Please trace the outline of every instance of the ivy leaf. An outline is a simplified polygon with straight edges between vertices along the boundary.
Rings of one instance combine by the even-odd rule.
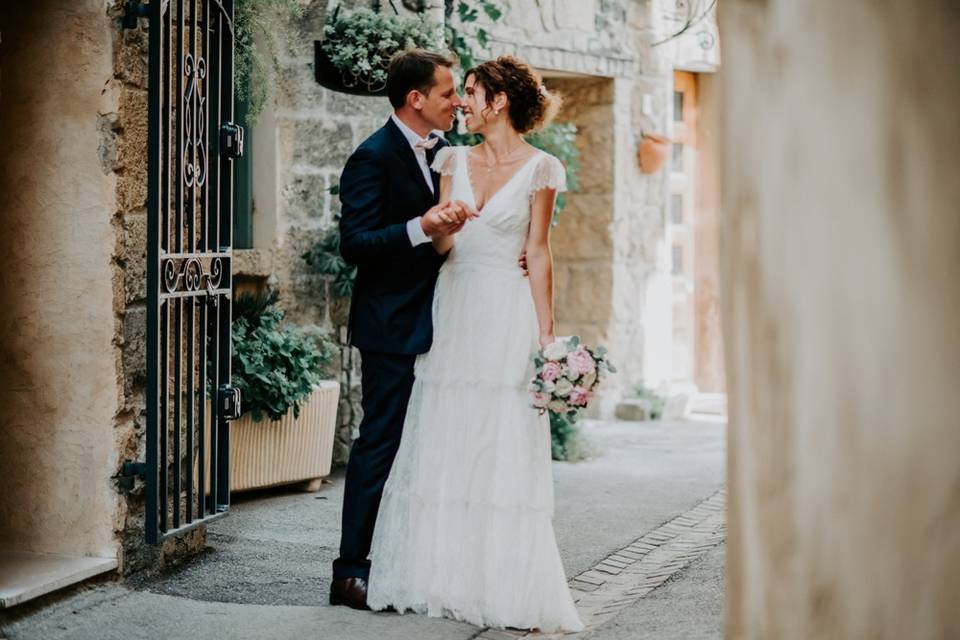
[[[457,10],[460,21],[465,23],[477,21],[478,13],[476,9],[469,6],[464,2],[462,1],[458,3]]]
[[[487,31],[481,28],[482,29],[478,29],[476,35],[478,44],[483,48],[487,48],[488,44],[488,35]]]
[[[502,15],[502,11],[493,3],[488,0],[480,0],[481,7],[487,15],[493,22],[499,20]]]

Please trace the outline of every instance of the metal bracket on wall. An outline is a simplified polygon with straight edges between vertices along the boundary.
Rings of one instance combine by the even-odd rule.
[[[118,486],[126,491],[133,490],[136,478],[146,479],[146,464],[143,462],[125,461],[122,465],[120,473],[118,477]]]
[[[149,15],[149,4],[135,0],[128,0],[126,4],[125,11],[123,18],[123,27],[126,29],[134,29],[138,27],[138,19]]]

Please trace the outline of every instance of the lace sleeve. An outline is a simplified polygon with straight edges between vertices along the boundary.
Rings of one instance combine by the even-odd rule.
[[[455,147],[451,145],[442,148],[438,150],[431,166],[433,170],[441,175],[453,175],[456,168],[456,156]]]
[[[530,193],[533,194],[542,189],[554,189],[557,191],[567,191],[567,171],[561,162],[551,155],[546,155],[533,171],[533,180],[530,185]]]

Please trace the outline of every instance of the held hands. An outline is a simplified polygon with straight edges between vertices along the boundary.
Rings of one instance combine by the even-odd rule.
[[[453,200],[436,205],[426,212],[421,219],[421,227],[426,235],[433,238],[453,235],[461,230],[467,221],[479,217],[479,213],[471,206],[459,200]]]

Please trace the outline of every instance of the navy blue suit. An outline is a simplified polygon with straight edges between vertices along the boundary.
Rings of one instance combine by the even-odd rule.
[[[345,485],[340,556],[333,564],[334,579],[369,576],[368,555],[383,487],[398,449],[407,406],[413,383],[413,369],[416,356],[429,350],[432,342],[432,299],[437,276],[444,257],[437,254],[429,242],[412,248],[406,229],[407,220],[422,215],[438,202],[439,176],[431,171],[434,189],[431,193],[407,139],[391,119],[362,143],[349,158],[340,179],[341,218],[340,223],[340,250],[345,261],[359,267],[353,293],[349,324],[351,343],[360,350],[363,417],[349,457]],[[427,152],[428,162],[446,142],[441,139],[433,150]]]

